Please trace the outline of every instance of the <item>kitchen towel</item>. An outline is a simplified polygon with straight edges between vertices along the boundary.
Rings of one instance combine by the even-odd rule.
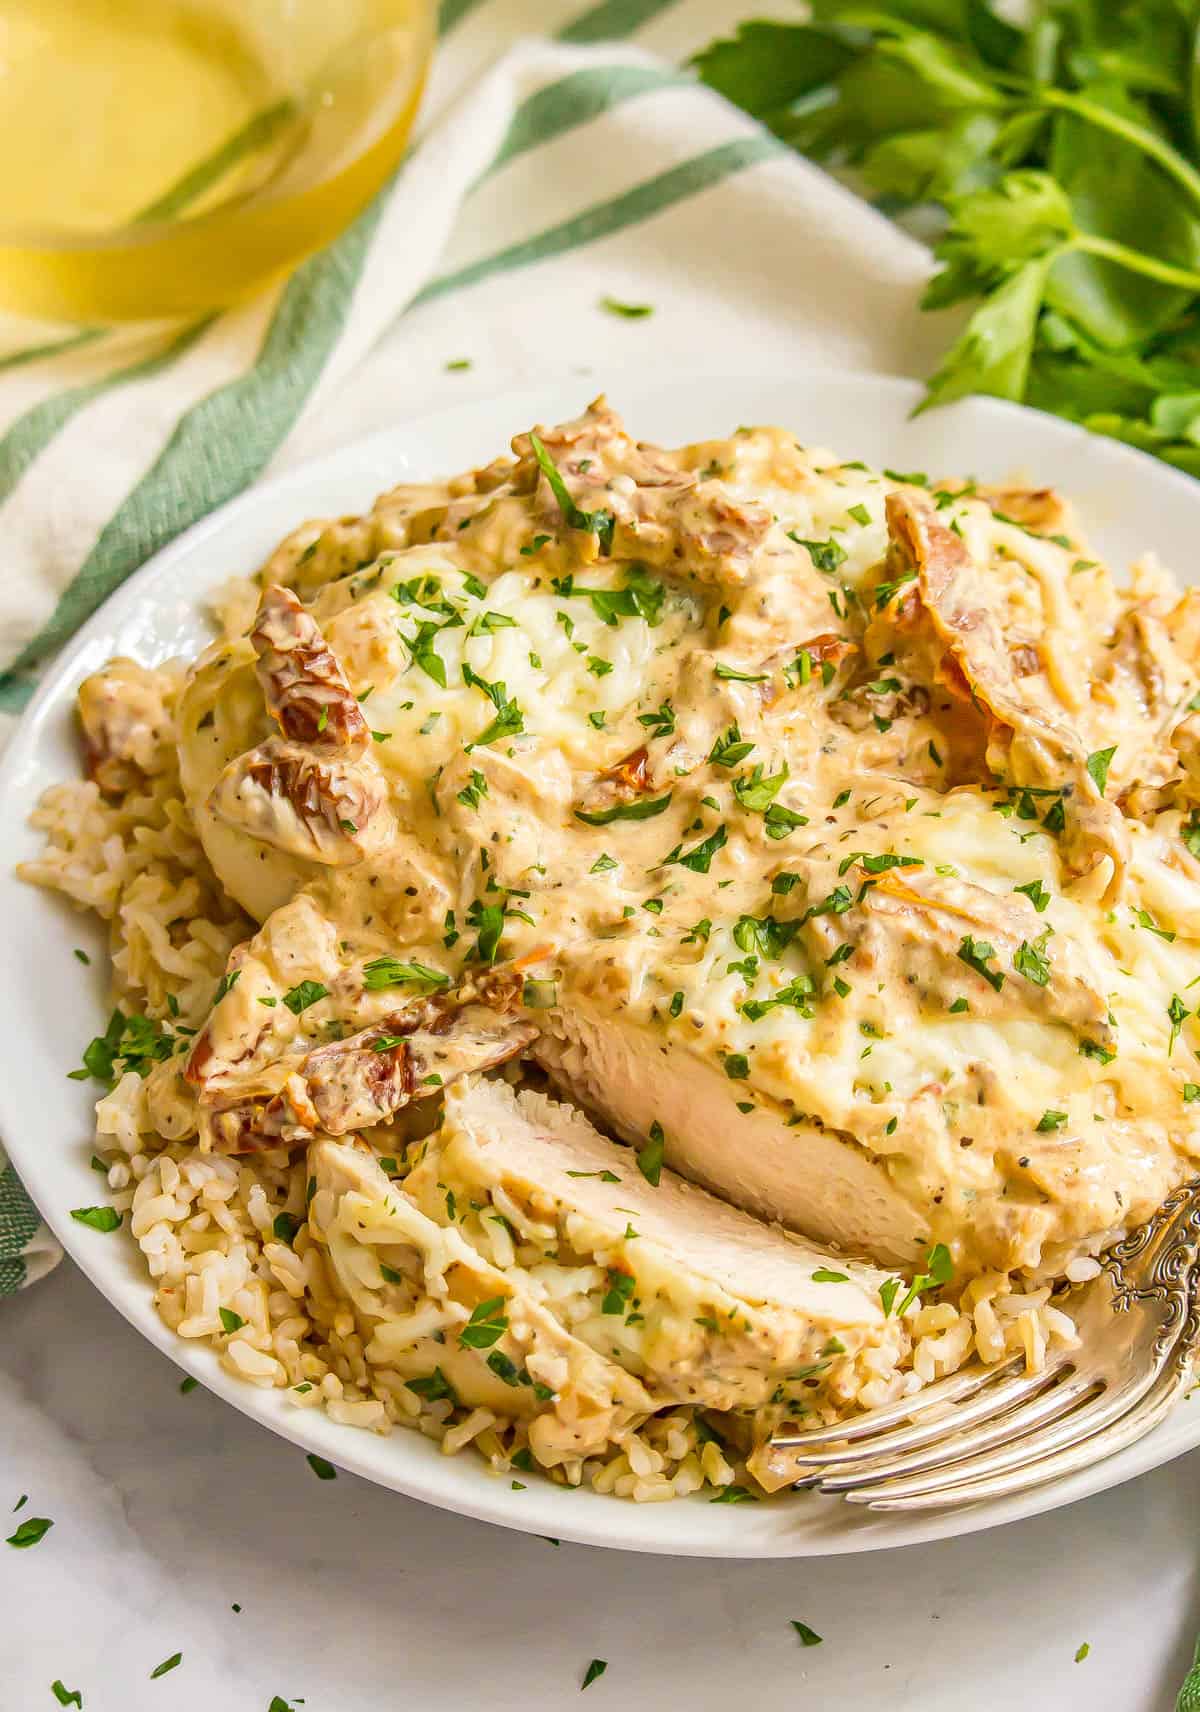
[[[441,40],[414,145],[394,178],[339,239],[257,300],[179,328],[74,330],[0,326],[0,736],[11,727],[58,648],[122,580],[187,527],[258,479],[406,417],[552,375],[578,375],[581,409],[607,373],[636,365],[639,374],[830,367],[919,375],[931,368],[947,334],[917,303],[932,266],[927,250],[846,189],[790,152],[687,72],[690,56],[733,24],[726,0],[538,0],[441,0]],[[56,1249],[0,1152],[0,1294],[10,1293],[52,1265]],[[603,308],[603,299],[651,306],[652,314],[633,319]],[[790,17],[786,0],[753,11]]]

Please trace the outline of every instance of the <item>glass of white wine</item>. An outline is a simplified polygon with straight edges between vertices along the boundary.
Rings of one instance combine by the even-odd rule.
[[[197,313],[245,295],[333,237],[368,200],[400,160],[421,95],[435,35],[435,0],[0,0],[0,308],[38,317],[89,322],[167,317]]]

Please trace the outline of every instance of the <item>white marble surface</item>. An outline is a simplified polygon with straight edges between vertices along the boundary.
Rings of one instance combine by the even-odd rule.
[[[898,1553],[756,1564],[641,1557],[547,1543],[444,1514],[351,1478],[318,1482],[299,1453],[204,1392],[179,1395],[179,1375],[68,1264],[22,1297],[0,1302],[0,1520],[24,1492],[22,1516],[50,1516],[56,1524],[39,1545],[21,1552],[0,1544],[0,1707],[5,1712],[56,1712],[52,1681],[82,1691],[85,1712],[267,1712],[272,1696],[304,1697],[304,1712],[542,1712],[573,1706],[589,1659],[607,1658],[608,1673],[589,1688],[584,1712],[685,1707],[692,1712],[790,1712],[790,1708],[883,1708],[893,1712],[1051,1712],[1078,1704],[1093,1712],[1169,1712],[1200,1621],[1200,1453],[1177,1461],[1110,1495],[994,1532]],[[788,1623],[798,1617],[825,1637],[820,1648],[802,1649]],[[155,1682],[151,1669],[178,1650],[183,1664]]]

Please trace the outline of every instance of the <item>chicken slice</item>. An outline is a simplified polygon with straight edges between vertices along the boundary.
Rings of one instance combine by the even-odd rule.
[[[406,1192],[429,1217],[458,1225],[466,1239],[493,1253],[494,1214],[502,1209],[521,1244],[521,1263],[542,1281],[559,1312],[566,1310],[574,1335],[636,1374],[659,1406],[688,1403],[724,1410],[753,1409],[771,1401],[842,1408],[856,1395],[855,1360],[870,1347],[879,1373],[908,1350],[904,1325],[885,1316],[879,1292],[887,1273],[811,1246],[710,1196],[643,1155],[643,1171],[632,1151],[601,1135],[580,1112],[534,1090],[516,1094],[502,1081],[475,1081],[448,1100],[445,1122],[405,1182]],[[526,1256],[525,1244],[533,1242],[542,1257]]]
[[[711,1061],[573,995],[561,1009],[542,1013],[544,1028],[532,1052],[560,1085],[624,1137],[642,1146],[654,1123],[664,1126],[666,1165],[732,1205],[849,1252],[866,1253],[887,1265],[917,1266],[929,1242],[929,1217],[893,1180],[892,1165],[851,1136],[789,1112],[760,1092],[751,1111],[738,1109],[746,1084],[733,1082]]]
[[[360,1323],[367,1362],[393,1372],[414,1396],[448,1399],[456,1408],[486,1408],[496,1416],[522,1422],[532,1453],[544,1467],[554,1467],[602,1452],[651,1413],[655,1405],[638,1380],[565,1330],[546,1308],[542,1293],[530,1279],[500,1271],[477,1254],[454,1228],[444,1228],[424,1214],[361,1147],[320,1138],[309,1149],[309,1223]]]

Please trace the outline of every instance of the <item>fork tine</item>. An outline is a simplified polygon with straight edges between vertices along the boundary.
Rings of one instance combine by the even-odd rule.
[[[1048,1387],[1025,1404],[998,1417],[985,1420],[969,1432],[955,1432],[952,1440],[931,1443],[906,1455],[872,1459],[838,1468],[829,1479],[818,1475],[817,1486],[825,1493],[840,1493],[945,1466],[949,1460],[959,1461],[1007,1442],[1075,1408],[1095,1387],[1096,1381],[1073,1375]]]
[[[1123,1450],[1148,1433],[1166,1417],[1176,1400],[1173,1392],[1156,1400],[1149,1407],[1137,1409],[1118,1421],[1094,1441],[1090,1440],[1068,1446],[1031,1464],[1015,1478],[1007,1473],[975,1479],[943,1493],[929,1492],[906,1497],[864,1497],[850,1501],[869,1503],[872,1509],[905,1511],[930,1509],[983,1501],[1017,1494],[1039,1485],[1074,1474]]]
[[[846,1493],[851,1502],[876,1502],[910,1508],[968,1501],[964,1493],[995,1485],[1004,1492],[1019,1490],[1049,1477],[1033,1466],[1074,1452],[1073,1448],[1087,1443],[1087,1461],[1093,1461],[1092,1447],[1100,1435],[1111,1429],[1121,1430],[1130,1419],[1140,1420],[1146,1411],[1136,1408],[1153,1386],[1156,1375],[1150,1372],[1113,1391],[1106,1391],[1038,1431],[1013,1439],[990,1452],[906,1479],[899,1479],[858,1493]],[[1137,1426],[1133,1438],[1145,1429]]]
[[[948,1446],[959,1433],[1033,1398],[1057,1383],[1068,1363],[1045,1369],[1034,1375],[1021,1374],[978,1388],[972,1400],[949,1414],[904,1427],[879,1433],[844,1450],[818,1451],[809,1456],[802,1454],[794,1458],[798,1467],[819,1464],[823,1469],[852,1464],[864,1468],[873,1464],[876,1459],[886,1459],[929,1445],[938,1445],[941,1460],[952,1454]]]
[[[851,1420],[826,1427],[807,1429],[800,1432],[773,1436],[772,1443],[775,1448],[804,1450],[826,1444],[857,1441],[907,1421],[937,1405],[957,1403],[1024,1366],[1024,1355],[1017,1355],[992,1367],[974,1364],[907,1397],[867,1412]]]

